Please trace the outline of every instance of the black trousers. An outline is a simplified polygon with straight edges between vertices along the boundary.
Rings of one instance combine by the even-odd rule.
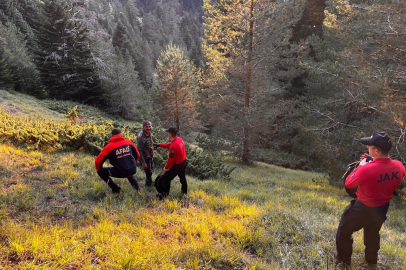
[[[184,160],[182,163],[173,165],[164,175],[165,179],[166,186],[165,188],[166,192],[162,194],[165,196],[169,195],[170,189],[170,184],[173,179],[177,176],[179,176],[182,187],[181,186],[182,192],[183,194],[187,194],[188,185],[187,184],[185,173],[187,166],[187,160]]]
[[[375,207],[369,207],[365,205],[357,199],[351,201],[351,203],[343,212],[336,235],[337,259],[351,265],[352,246],[353,242],[352,233],[364,228],[365,258],[368,264],[377,264],[378,252],[380,248],[380,237],[379,232],[383,224],[386,219],[386,215],[389,207],[389,202],[383,206]]]
[[[146,169],[144,169],[146,176],[146,185],[148,186],[152,186],[152,181],[153,165],[153,160],[152,158],[150,159],[145,159],[145,163],[147,164],[148,168]]]
[[[134,189],[139,190],[139,188],[136,177],[133,175],[136,173],[136,169],[133,171],[125,171],[119,170],[114,167],[103,167],[101,170],[97,171],[98,175],[107,183],[112,190],[114,192],[118,192],[121,188],[115,183],[111,177],[122,178],[127,178],[130,183]]]

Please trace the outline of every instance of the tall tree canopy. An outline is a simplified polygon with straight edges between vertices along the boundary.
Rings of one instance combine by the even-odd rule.
[[[195,93],[197,92],[199,80],[198,71],[191,61],[185,58],[183,51],[175,45],[170,44],[164,52],[162,52],[157,62],[158,89],[157,97],[158,103],[161,107],[159,111],[161,116],[165,123],[177,126],[178,129],[186,130],[192,127],[196,127]]]

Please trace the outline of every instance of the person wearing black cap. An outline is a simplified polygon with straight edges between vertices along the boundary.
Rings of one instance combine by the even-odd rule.
[[[165,187],[165,191],[160,194],[160,198],[165,197],[169,194],[170,190],[170,182],[177,176],[179,176],[182,187],[182,194],[187,194],[188,185],[187,184],[185,173],[187,165],[185,146],[183,139],[177,136],[178,130],[176,127],[172,126],[165,131],[169,134],[168,135],[172,142],[164,144],[154,144],[154,148],[155,147],[169,148],[169,153],[168,160],[163,170],[163,177],[165,177],[165,181],[166,185]]]
[[[107,146],[103,148],[99,156],[95,160],[95,166],[98,174],[110,187],[113,193],[120,193],[121,189],[113,180],[111,177],[123,178],[127,178],[134,189],[139,190],[139,186],[135,177],[136,169],[136,162],[140,155],[137,148],[135,146],[132,141],[124,138],[120,129],[116,128],[112,130],[112,135]],[[113,167],[103,167],[103,164],[108,158],[112,166]]]
[[[365,259],[368,264],[372,266],[377,265],[378,255],[378,251],[380,248],[380,237],[379,232],[386,218],[386,216],[393,193],[400,183],[405,175],[405,169],[401,162],[393,160],[389,157],[389,152],[392,147],[392,140],[384,132],[377,132],[370,137],[361,139],[360,142],[367,146],[369,155],[375,159],[367,163],[364,154],[359,166],[346,178],[345,184],[347,188],[353,188],[358,187],[357,192],[357,199],[351,201],[351,203],[343,212],[336,235],[337,261],[342,264],[345,268],[349,268],[351,261],[353,239],[352,234],[360,229],[364,230]]]
[[[154,152],[152,136],[152,127],[151,122],[147,120],[143,122],[143,130],[140,131],[137,137],[137,147],[140,153],[140,157],[139,160],[145,172],[146,176],[146,186],[152,186],[153,159]]]

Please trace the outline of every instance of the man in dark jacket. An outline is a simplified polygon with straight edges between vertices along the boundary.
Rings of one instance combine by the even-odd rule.
[[[168,160],[165,166],[162,174],[165,179],[165,191],[158,196],[161,198],[166,197],[170,191],[170,184],[173,179],[177,176],[179,176],[182,187],[182,194],[187,194],[188,185],[187,184],[185,173],[187,165],[185,146],[183,139],[177,136],[178,130],[176,127],[172,126],[165,131],[169,133],[168,135],[172,142],[164,144],[154,144],[155,147],[169,148],[169,153]]]
[[[143,130],[138,133],[137,140],[137,147],[140,153],[140,156],[139,160],[145,172],[146,176],[146,186],[152,186],[153,158],[154,151],[153,146],[152,136],[151,129],[152,131],[152,126],[150,121],[143,121]]]
[[[127,178],[134,189],[139,190],[137,180],[134,175],[136,172],[136,162],[140,156],[138,151],[133,142],[124,138],[120,129],[116,128],[112,130],[112,136],[107,146],[103,148],[100,155],[95,160],[95,166],[98,174],[110,187],[113,193],[120,193],[121,189],[112,179],[111,177],[123,178]],[[103,164],[108,158],[112,166],[113,167],[103,167]]]
[[[373,267],[377,264],[378,256],[378,251],[380,248],[380,237],[379,232],[386,219],[386,215],[389,207],[389,203],[394,192],[405,175],[405,169],[401,162],[391,159],[388,154],[392,146],[392,141],[385,133],[377,132],[370,137],[361,139],[360,142],[368,147],[369,155],[375,159],[367,163],[365,158],[360,162],[360,166],[355,169],[346,179],[345,184],[347,188],[353,188],[358,187],[357,192],[357,199],[351,201],[351,203],[343,212],[336,236],[337,260],[346,268],[350,268],[353,242],[352,234],[360,229],[364,230],[365,259],[367,263]]]

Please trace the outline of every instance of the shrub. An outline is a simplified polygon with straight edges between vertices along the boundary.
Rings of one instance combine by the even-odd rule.
[[[67,148],[83,149],[93,154],[99,154],[102,148],[107,144],[111,134],[111,129],[116,126],[111,121],[101,125],[86,123],[78,123],[75,121],[59,121],[35,118],[33,117],[21,117],[10,114],[0,109],[0,117],[3,121],[0,124],[0,141],[11,141],[29,145],[36,149],[46,150],[50,151]],[[130,132],[130,128],[127,127],[123,129],[123,135],[127,138],[135,142],[136,140],[136,134]]]
[[[201,180],[208,179],[219,178],[226,181],[230,181],[230,174],[237,168],[226,165],[224,160],[222,156],[218,152],[214,151],[210,151],[196,147],[192,147],[186,143],[186,149],[188,160],[187,174],[194,176]]]
[[[224,158],[219,151],[215,151],[212,147],[208,146],[212,144],[207,137],[202,139],[202,136],[198,136],[196,140],[198,141],[200,147],[192,146],[186,143],[186,150],[188,165],[186,172],[189,175],[194,176],[200,180],[211,179],[221,179],[229,182],[231,178],[230,176],[236,167],[226,165]],[[156,167],[161,168],[164,166],[167,160],[167,150],[159,148],[154,154],[154,162]],[[165,139],[158,133],[154,135],[154,142],[160,142]],[[207,148],[201,148],[200,146],[208,147]]]

